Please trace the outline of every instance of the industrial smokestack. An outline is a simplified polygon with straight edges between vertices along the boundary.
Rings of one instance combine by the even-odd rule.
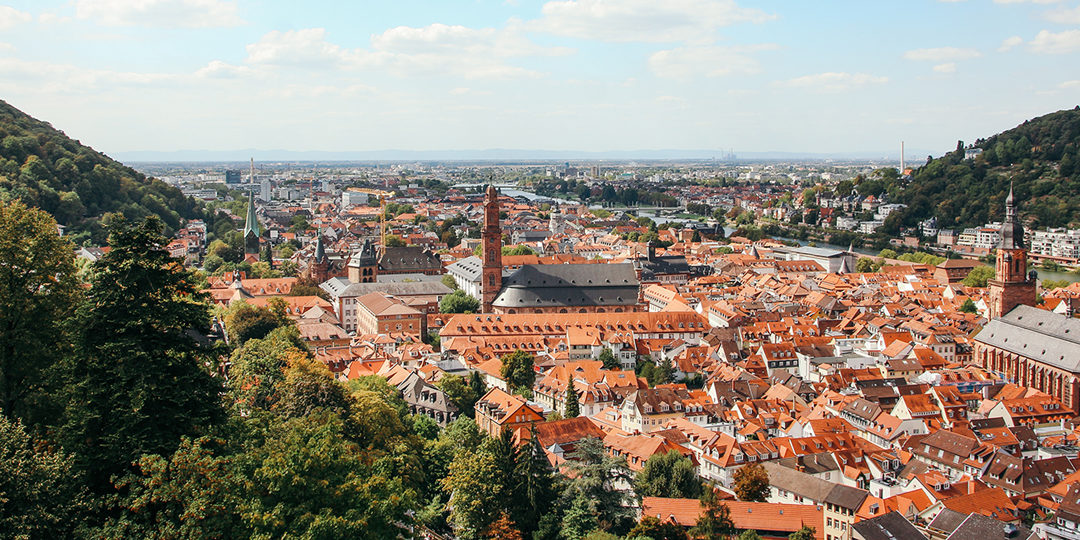
[[[905,168],[904,142],[905,141],[901,141],[900,167],[900,171],[901,175],[903,175]]]

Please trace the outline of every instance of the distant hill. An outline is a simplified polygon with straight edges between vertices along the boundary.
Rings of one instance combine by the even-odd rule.
[[[170,229],[178,229],[183,219],[202,217],[203,207],[198,201],[182,195],[181,190],[150,178],[68,137],[64,133],[0,100],[0,200],[19,198],[26,203],[49,211],[78,244],[88,239],[96,243],[104,243],[106,234],[101,220],[106,213],[119,212],[132,220],[153,214],[159,215]]]
[[[910,205],[903,211],[889,216],[884,230],[895,235],[900,226],[915,226],[920,221],[934,215],[942,228],[959,228],[976,226],[1001,219],[1010,183],[1014,184],[1019,214],[1028,225],[1038,227],[1080,226],[1080,106],[1029,120],[1014,128],[988,138],[977,140],[972,146],[983,151],[977,157],[965,160],[966,148],[959,142],[957,149],[914,170],[910,183],[894,178],[885,187],[890,201]]]

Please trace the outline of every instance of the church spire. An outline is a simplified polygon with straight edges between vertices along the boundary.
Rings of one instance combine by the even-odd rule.
[[[1015,198],[1012,184],[1010,184],[1010,190],[1005,202],[1005,216],[1000,233],[1001,233],[1001,243],[1000,247],[1003,249],[1024,249],[1024,230],[1016,215]]]
[[[258,254],[261,234],[261,229],[257,218],[254,201],[254,192],[249,190],[249,194],[245,224],[243,231],[243,235],[245,248],[245,254]]]

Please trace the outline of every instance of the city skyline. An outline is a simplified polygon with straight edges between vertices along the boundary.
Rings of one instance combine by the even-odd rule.
[[[543,2],[397,3],[375,7],[313,3],[298,12],[288,4],[214,0],[149,0],[137,3],[108,0],[77,0],[73,2],[10,2],[0,8],[0,86],[5,100],[105,152],[123,154],[144,151],[274,149],[294,151],[469,150],[500,148],[575,152],[609,152],[668,149],[755,152],[838,153],[899,152],[899,140],[907,141],[909,163],[920,162],[924,148],[939,156],[961,139],[969,142],[1010,128],[1029,118],[1076,105],[1080,79],[1080,7],[1074,2],[980,1],[818,6],[741,1],[682,0],[670,2],[576,0]]]

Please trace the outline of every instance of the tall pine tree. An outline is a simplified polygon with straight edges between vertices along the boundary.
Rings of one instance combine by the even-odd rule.
[[[570,377],[565,396],[565,418],[577,418],[580,414],[580,407],[578,395],[576,391],[575,385],[573,377]]]
[[[209,308],[191,272],[164,250],[163,223],[154,217],[132,226],[122,218],[116,219],[110,235],[111,250],[94,264],[91,285],[75,314],[75,352],[65,361],[64,370],[67,409],[58,433],[66,449],[76,455],[78,467],[87,473],[90,487],[101,492],[110,488],[110,477],[128,471],[132,462],[142,454],[171,455],[184,435],[197,434],[221,415],[221,387],[206,369],[212,359],[194,336],[209,329]]]

